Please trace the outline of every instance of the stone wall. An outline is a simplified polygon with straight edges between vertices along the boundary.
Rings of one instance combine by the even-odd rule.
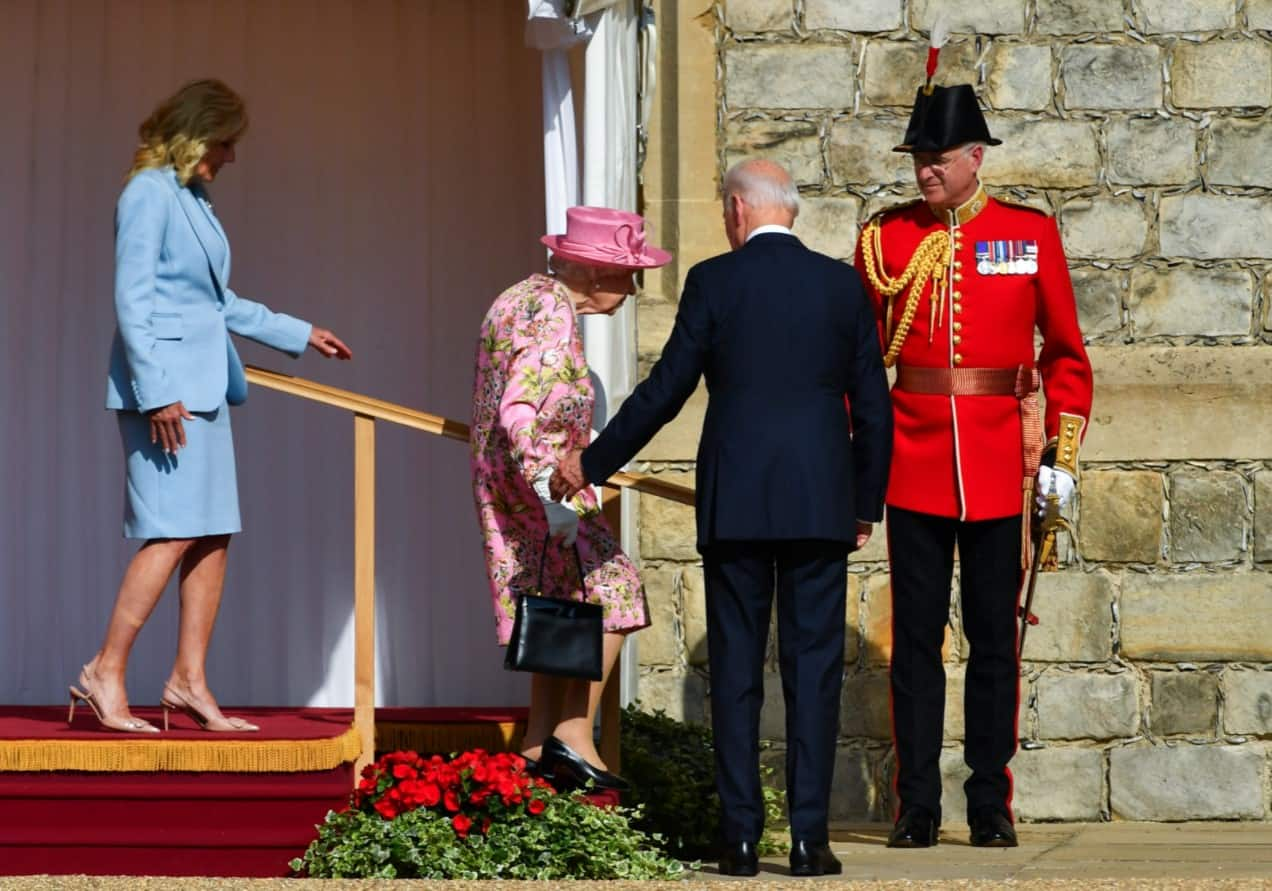
[[[909,158],[888,151],[900,139],[922,70],[928,27],[938,5],[956,16],[937,82],[974,82],[1000,147],[988,151],[986,185],[1058,215],[1096,375],[1095,407],[1083,457],[1077,546],[1062,549],[1063,570],[1040,581],[1021,683],[1020,752],[1013,763],[1018,814],[1029,820],[1272,819],[1272,76],[1272,0],[982,0],[974,5],[917,0],[666,0],[656,3],[663,40],[659,100],[645,182],[646,211],[677,262],[648,281],[637,312],[642,370],[656,359],[674,315],[676,293],[690,264],[726,248],[720,229],[718,176],[736,158],[764,154],[790,166],[805,199],[797,231],[813,248],[850,258],[860,220],[914,194]],[[688,509],[646,498],[641,505],[640,549],[656,625],[639,636],[641,701],[690,720],[706,721],[708,697],[702,578]],[[886,668],[890,643],[887,569],[881,535],[852,561],[845,620],[849,634],[834,817],[838,819],[889,819],[890,749]],[[954,586],[947,651],[946,814],[955,822],[962,812],[961,696],[967,647],[960,631]],[[640,457],[642,468],[682,478],[691,470],[705,397],[701,392]],[[762,728],[780,752],[783,708],[773,660]]]

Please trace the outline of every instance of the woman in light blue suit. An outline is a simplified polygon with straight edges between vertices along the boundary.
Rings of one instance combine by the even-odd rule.
[[[350,350],[330,332],[238,296],[229,287],[231,249],[205,189],[224,165],[235,160],[235,144],[248,124],[243,100],[218,80],[189,83],[157,109],[140,127],[141,143],[117,207],[115,301],[118,326],[111,351],[106,407],[116,410],[126,459],[125,537],[145,540],[124,574],[103,646],[71,687],[71,718],[78,699],[89,705],[105,728],[129,732],[159,732],[154,726],[130,714],[125,687],[126,665],[131,646],[174,572],[180,566],[180,624],[176,661],[161,695],[166,729],[169,709],[184,711],[206,731],[256,731],[256,725],[222,715],[205,679],[206,654],[222,591],[230,535],[241,530],[228,406],[243,402],[247,388],[244,368],[229,334],[239,334],[298,357],[309,345],[326,357],[351,358]]]

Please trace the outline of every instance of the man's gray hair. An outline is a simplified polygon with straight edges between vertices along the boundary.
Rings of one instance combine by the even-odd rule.
[[[726,172],[723,183],[724,198],[727,203],[729,197],[736,194],[748,205],[758,208],[781,207],[790,212],[793,218],[798,215],[800,207],[798,190],[789,173],[778,163],[762,159],[747,159],[736,164]]]

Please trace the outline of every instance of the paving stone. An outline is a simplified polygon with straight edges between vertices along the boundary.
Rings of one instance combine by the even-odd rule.
[[[992,47],[988,61],[985,98],[990,106],[997,109],[1014,109],[1038,111],[1049,107],[1052,100],[1052,52],[1049,46],[1010,44],[998,44]]]
[[[821,148],[820,125],[813,121],[771,121],[759,119],[743,120],[729,120],[725,127],[726,165],[731,166],[739,161],[754,157],[773,159],[785,167],[799,186],[821,185],[825,176]]]
[[[801,44],[793,46],[765,46],[745,45],[729,47],[725,55],[725,97],[730,109],[755,108],[850,108],[854,105],[856,59],[851,46],[844,44]]]
[[[990,115],[988,121],[991,134],[1003,141],[1004,145],[988,150],[982,172],[982,180],[989,185],[1016,185],[1034,188],[1075,188],[1096,184],[1101,164],[1097,147],[1098,135],[1094,125],[1086,121],[1030,120]]]
[[[1263,786],[1265,753],[1254,746],[1138,744],[1111,750],[1109,778],[1112,811],[1114,820],[1157,821],[1223,819],[1258,819],[1264,817]]]
[[[1224,703],[1224,729],[1231,734],[1272,735],[1272,671],[1265,665],[1262,670],[1246,670],[1228,669],[1223,673],[1222,684]]]
[[[1123,327],[1122,308],[1123,296],[1126,291],[1126,275],[1123,271],[1114,269],[1104,270],[1092,267],[1083,267],[1070,271],[1078,312],[1080,328],[1084,336],[1091,337],[1119,330]]]
[[[861,207],[861,200],[855,197],[806,197],[801,199],[801,208],[793,230],[809,249],[851,262],[856,245]]]
[[[1113,120],[1107,127],[1108,179],[1114,183],[1132,185],[1168,185],[1189,183],[1197,177],[1196,144],[1197,140],[1195,126],[1186,119],[1153,117]]]
[[[1265,238],[1265,233],[1272,230],[1272,202],[1268,198],[1191,193],[1191,194],[1162,197],[1159,210],[1161,254],[1170,257],[1188,257],[1200,259],[1272,258],[1272,239]]]
[[[1122,0],[1038,0],[1035,28],[1039,34],[1060,35],[1091,33],[1103,35],[1120,32],[1124,27]]]
[[[1217,2],[1213,0],[1137,0],[1141,26],[1145,33],[1152,34],[1175,32],[1197,32],[1223,30],[1235,27],[1235,4],[1231,2]]]
[[[807,30],[832,29],[854,32],[873,32],[888,31],[900,28],[902,21],[902,0],[804,0],[804,23]]]
[[[1181,471],[1170,476],[1170,496],[1171,560],[1176,563],[1233,561],[1241,558],[1244,541],[1246,498],[1242,478],[1239,474],[1226,471]]]
[[[1095,572],[1064,571],[1040,574],[1035,593],[1033,611],[1039,618],[1039,624],[1031,627],[1026,637],[1023,660],[1037,662],[1105,662],[1112,658],[1113,606],[1114,594],[1113,575],[1101,569]]]
[[[1150,712],[1150,723],[1154,735],[1185,734],[1211,734],[1215,732],[1218,706],[1219,679],[1215,673],[1207,671],[1154,671],[1150,673],[1152,704]]]
[[[1044,673],[1036,682],[1039,735],[1045,739],[1088,739],[1105,740],[1122,738],[1134,735],[1138,727],[1137,690],[1134,675],[1129,672],[1115,674],[1075,672],[1058,672],[1053,670]]]
[[[1261,30],[1272,30],[1272,0],[1245,0],[1245,9],[1249,28]]]
[[[1210,129],[1210,143],[1207,154],[1207,179],[1211,184],[1256,187],[1272,187],[1272,126],[1262,118],[1253,120],[1221,118],[1212,122]]]
[[[1182,42],[1176,44],[1172,53],[1171,68],[1172,97],[1175,105],[1184,108],[1210,109],[1228,106],[1266,106],[1272,103],[1272,48],[1262,41],[1247,40],[1213,40],[1198,44]]]
[[[1103,259],[1124,259],[1137,256],[1144,252],[1149,231],[1148,209],[1144,202],[1129,196],[1081,198],[1070,201],[1061,208],[1059,216],[1066,253],[1071,257],[1085,257]]]
[[[1017,818],[1030,821],[1100,821],[1104,795],[1104,776],[1103,751],[1093,748],[1047,746],[1043,748],[1018,751],[1009,765],[1014,781],[1013,804]]]
[[[913,164],[909,155],[892,151],[893,147],[903,141],[906,123],[901,117],[857,117],[835,122],[831,130],[828,153],[832,181],[837,185],[886,185],[900,183],[914,184]]]
[[[1190,572],[1146,575],[1134,572],[1123,577],[1120,605],[1120,644],[1123,657],[1132,660],[1175,661],[1239,661],[1272,662],[1272,589],[1264,572]]]
[[[1162,51],[1157,46],[1136,44],[1118,45],[1080,44],[1061,50],[1061,74],[1065,87],[1064,106],[1071,109],[1135,109],[1160,107],[1163,98]]]
[[[794,5],[792,0],[728,0],[725,19],[728,26],[735,31],[744,32],[756,32],[790,30],[794,23]]]
[[[1079,527],[1082,553],[1086,560],[1122,562],[1155,563],[1160,557],[1163,527],[1162,512],[1164,496],[1160,474],[1149,471],[1098,471],[1084,474],[1080,491],[1081,523]]]
[[[1198,335],[1217,336],[1248,335],[1251,331],[1255,284],[1249,272],[1238,268],[1191,268],[1181,267],[1166,268],[1139,267],[1132,271],[1128,304],[1136,333],[1140,335]],[[1200,314],[1197,308],[1204,305],[1208,309]]]

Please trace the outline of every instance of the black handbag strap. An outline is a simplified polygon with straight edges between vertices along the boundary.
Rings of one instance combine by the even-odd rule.
[[[539,596],[545,596],[543,582],[546,557],[551,538],[550,531],[545,537],[540,563],[538,585]],[[572,548],[579,577],[580,585],[586,601],[586,584],[579,549],[576,540]]]

